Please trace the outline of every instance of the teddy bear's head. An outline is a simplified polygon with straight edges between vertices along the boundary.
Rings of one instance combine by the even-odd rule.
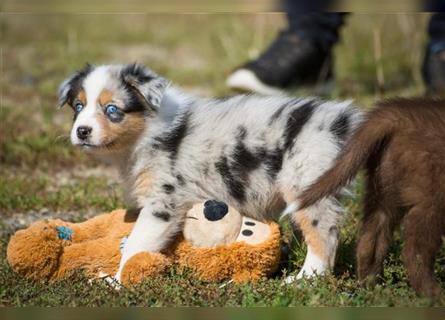
[[[9,263],[14,270],[23,276],[33,279],[50,279],[58,267],[59,257],[63,250],[63,242],[59,231],[56,227],[57,225],[54,221],[50,222],[42,220],[33,224],[27,229],[17,231],[11,238],[7,250],[7,258]]]
[[[192,245],[198,247],[213,247],[218,245],[227,244],[239,241],[243,241],[250,244],[256,244],[266,240],[270,234],[270,229],[268,225],[258,221],[242,216],[239,211],[223,202],[215,200],[207,200],[207,202],[195,204],[187,214],[183,232],[185,239],[191,242]]]
[[[240,213],[236,210],[223,202],[212,200],[207,200],[206,202],[196,204],[189,210],[187,214],[183,231],[184,237],[191,242],[193,246],[202,247],[212,247],[217,245],[231,243],[235,241],[239,233],[242,218]]]

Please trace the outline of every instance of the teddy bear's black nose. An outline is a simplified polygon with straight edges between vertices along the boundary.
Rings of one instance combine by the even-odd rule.
[[[228,207],[226,203],[217,201],[215,200],[209,200],[204,203],[204,215],[208,221],[216,221],[222,219],[228,212]]]

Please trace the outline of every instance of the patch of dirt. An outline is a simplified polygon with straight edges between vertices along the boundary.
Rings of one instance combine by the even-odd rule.
[[[107,186],[119,183],[119,177],[116,169],[106,166],[87,167],[83,165],[69,168],[49,174],[50,173],[37,170],[31,173],[24,172],[23,169],[16,169],[12,168],[6,172],[2,172],[2,176],[8,175],[16,177],[33,175],[34,176],[44,175],[49,181],[44,192],[52,192],[63,186],[76,183],[76,180],[81,180],[87,178],[96,177],[102,179]],[[26,212],[14,212],[6,214],[0,212],[1,219],[0,226],[0,236],[11,234],[17,230],[28,226],[35,221],[43,219],[55,219],[57,218],[69,221],[83,221],[103,212],[94,208],[84,210],[72,211],[53,211],[46,208],[38,210],[33,210]]]
[[[93,217],[103,212],[96,209],[77,211],[61,211],[59,212],[51,211],[43,207],[40,211],[31,211],[23,213],[14,213],[6,217],[2,217],[2,221],[0,225],[0,237],[11,235],[17,230],[26,228],[33,223],[39,220],[46,219],[61,219],[66,221],[75,222],[79,222]]]
[[[99,178],[107,180],[107,184],[116,183],[120,182],[119,174],[115,168],[101,165],[94,167],[88,167],[83,165],[74,167],[69,170],[65,170],[56,172],[49,177],[51,182],[50,184],[55,187],[63,185],[71,184],[75,180],[79,180],[87,178]]]

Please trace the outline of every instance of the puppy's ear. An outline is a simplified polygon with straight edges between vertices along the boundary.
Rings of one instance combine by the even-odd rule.
[[[139,64],[132,64],[124,67],[121,72],[122,82],[128,87],[136,93],[145,105],[151,109],[158,110],[166,88],[169,86],[170,82],[149,69]]]
[[[58,92],[58,106],[59,108],[63,107],[66,103],[72,104],[75,98],[81,89],[82,83],[85,78],[94,68],[91,64],[86,64],[84,68],[76,72],[68,78],[63,81],[59,87]]]

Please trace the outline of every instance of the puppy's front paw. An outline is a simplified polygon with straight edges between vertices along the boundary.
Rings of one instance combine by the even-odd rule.
[[[120,290],[122,286],[120,280],[121,276],[120,273],[122,272],[118,271],[114,277],[110,275],[102,274],[103,276],[101,277],[109,286],[118,291],[119,290]]]
[[[117,291],[119,291],[122,287],[121,283],[120,282],[120,275],[119,277],[117,273],[114,277],[110,276],[107,276],[102,279],[111,287]]]

